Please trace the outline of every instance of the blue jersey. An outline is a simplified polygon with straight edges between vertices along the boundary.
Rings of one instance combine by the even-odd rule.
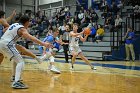
[[[44,38],[43,42],[48,42],[52,44],[54,43],[55,39],[52,35],[47,36],[46,38]]]
[[[59,45],[56,41],[55,43],[55,37],[54,39],[53,35],[50,35],[46,37],[43,39],[43,42],[48,42],[52,44],[53,44],[54,48],[55,48],[59,49]],[[40,53],[43,53],[43,46],[39,46],[39,49]],[[46,49],[46,51],[49,51],[49,49]]]

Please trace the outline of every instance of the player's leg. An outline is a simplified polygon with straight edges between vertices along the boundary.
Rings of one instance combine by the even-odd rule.
[[[37,57],[37,56],[24,47],[20,45],[17,44],[16,47],[17,50],[21,52],[20,53],[31,57],[37,60],[39,64],[40,62],[41,64],[41,60],[38,58]],[[15,72],[16,68],[16,62],[12,62],[12,66],[13,64],[12,69],[12,74],[11,81],[14,81],[15,79],[15,74],[16,70]]]
[[[80,56],[80,58],[86,62],[91,68],[91,69],[96,70],[96,68],[92,66],[92,65],[89,61],[83,54],[81,51],[78,56]]]
[[[16,49],[22,53],[23,54],[33,58],[37,60],[39,64],[40,62],[41,64],[41,60],[34,54],[30,51],[24,47],[20,45],[17,44],[16,47]]]
[[[71,69],[75,68],[74,67],[74,65],[77,55],[77,53],[75,51],[71,51],[72,57]]]
[[[70,52],[72,56],[71,64],[71,68],[69,69],[73,69],[74,68],[73,64],[74,65],[77,55],[78,55],[75,48],[71,47],[69,48],[70,50]]]
[[[23,83],[18,80],[20,80],[22,71],[24,67],[24,61],[22,57],[19,53],[17,49],[13,46],[8,46],[10,47],[2,47],[4,48],[3,51],[6,56],[11,60],[14,62],[16,62],[15,66],[16,65],[17,66],[13,68],[17,69],[15,71],[15,80],[12,85],[13,88],[21,88],[19,89],[23,88],[27,88],[27,86],[23,84]]]
[[[1,52],[0,55],[0,64],[3,62],[4,56]]]
[[[57,74],[60,74],[62,72],[55,66],[54,62],[54,58],[55,60],[54,56],[50,56],[49,59],[50,63],[49,67],[50,71],[51,71]]]
[[[41,61],[42,60],[48,59],[50,64],[48,68],[49,70],[58,74],[60,74],[61,73],[59,69],[56,68],[54,61],[55,57],[54,59],[55,53],[53,53],[49,51],[47,51],[46,54],[45,54],[41,57]]]
[[[14,73],[15,72],[15,78],[14,83],[13,81],[12,87],[18,89],[22,89],[29,88],[20,81],[22,72],[24,67],[24,63],[25,64],[23,59],[21,55],[19,54],[15,56],[14,56],[12,60],[14,60],[12,61],[16,63],[15,64],[13,63],[16,67],[15,67],[12,69],[16,68],[14,69],[16,70],[12,72]]]
[[[17,63],[12,61],[12,73],[11,82],[15,81],[15,77],[16,67]]]

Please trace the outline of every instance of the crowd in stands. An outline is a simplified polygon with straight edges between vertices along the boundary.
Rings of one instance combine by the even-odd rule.
[[[86,9],[82,6],[77,10],[76,10],[74,15],[73,16],[70,12],[70,8],[69,6],[63,7],[58,11],[50,18],[49,18],[44,14],[40,11],[37,12],[36,15],[31,15],[32,20],[31,21],[32,25],[31,26],[30,33],[36,35],[37,38],[40,38],[41,36],[45,36],[50,34],[54,28],[58,28],[61,35],[65,30],[65,28],[66,24],[70,24],[72,26],[73,23],[78,23],[79,25],[78,33],[79,32],[81,32],[83,28],[88,27],[91,29],[91,34],[88,36],[93,38],[91,39],[93,40],[88,39],[86,40],[95,42],[93,41],[99,42],[97,41],[102,41],[105,32],[107,32],[118,31],[121,27],[120,23],[122,22],[122,18],[120,17],[119,13],[118,13],[123,5],[124,4],[120,1],[119,3],[112,2],[112,5],[110,6],[108,5],[106,0],[98,0],[101,1],[98,5],[99,8],[98,9],[103,13],[100,15],[98,14],[96,8],[90,7],[92,8]],[[99,24],[98,21],[100,17],[101,20],[105,20],[102,22],[104,22],[103,24]],[[135,9],[136,12],[137,8],[137,6]],[[72,28],[69,29],[72,30]],[[137,16],[137,11],[136,14]]]
[[[95,8],[84,9],[81,5],[81,8],[79,10],[75,11],[75,14],[73,15],[71,15],[70,11],[70,7],[66,6],[66,7],[60,9],[60,11],[56,12],[55,15],[54,15],[49,19],[40,11],[34,16],[32,18],[32,29],[35,30],[36,30],[34,34],[39,38],[42,35],[47,35],[45,34],[54,28],[59,28],[60,32],[63,32],[65,29],[65,25],[68,24],[78,23],[79,25],[78,33],[79,32],[81,32],[84,27],[89,27],[94,30],[91,31],[96,31],[96,32],[92,32],[91,37],[95,38],[96,34],[96,33],[100,28],[97,26],[102,24],[98,24],[99,17],[102,16],[103,19],[101,20],[105,20],[105,24],[100,27],[103,27],[103,30],[109,30],[110,32],[110,29],[118,26],[118,24],[123,20],[119,17],[118,12],[119,10],[122,5],[122,3],[116,4],[113,2],[112,6],[108,6],[106,0],[104,0],[99,4],[100,6],[99,10],[103,12],[101,15],[98,15]],[[116,16],[116,14],[117,15],[117,19]]]

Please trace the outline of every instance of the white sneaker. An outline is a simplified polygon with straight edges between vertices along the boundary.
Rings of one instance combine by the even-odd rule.
[[[98,69],[93,66],[91,69],[93,70],[97,70]]]
[[[70,70],[74,70],[74,66],[73,68],[71,65]]]
[[[60,53],[64,51],[65,50],[61,49],[57,52],[61,52]]]
[[[54,72],[54,73],[58,74],[62,73],[53,65],[52,64],[50,71]]]
[[[52,66],[53,65],[49,65],[48,68],[48,70],[51,70]]]

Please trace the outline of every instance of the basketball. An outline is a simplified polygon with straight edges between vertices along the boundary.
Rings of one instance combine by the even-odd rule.
[[[90,35],[91,33],[91,32],[90,28],[85,28],[84,31],[85,36],[86,35]]]

